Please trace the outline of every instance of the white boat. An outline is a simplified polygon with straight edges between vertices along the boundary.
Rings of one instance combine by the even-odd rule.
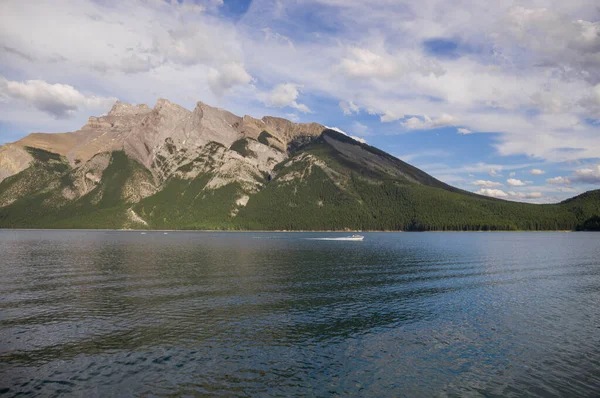
[[[349,236],[351,237],[347,237],[339,238],[342,240],[361,241],[364,239],[364,236],[358,235],[354,234],[356,235]]]
[[[324,238],[308,238],[306,239],[313,240],[326,240],[345,241],[362,241],[364,238],[364,236],[358,235],[354,235],[346,237]]]

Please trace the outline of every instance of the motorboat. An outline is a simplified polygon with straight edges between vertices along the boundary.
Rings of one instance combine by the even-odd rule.
[[[345,240],[358,241],[362,241],[364,238],[365,237],[361,235],[357,235],[355,234],[353,235],[348,237],[342,238],[340,239]]]
[[[355,234],[355,235],[344,237],[324,238],[307,238],[305,239],[314,240],[318,240],[339,241],[362,241],[364,238],[364,236]]]

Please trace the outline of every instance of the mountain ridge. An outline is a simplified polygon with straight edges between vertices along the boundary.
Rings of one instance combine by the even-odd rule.
[[[174,229],[320,229],[422,230],[575,229],[600,212],[599,190],[553,205],[535,205],[490,198],[456,188],[381,150],[317,123],[295,123],[285,119],[267,116],[257,119],[247,115],[241,117],[199,101],[192,112],[165,99],[159,99],[153,108],[119,102],[104,116],[90,117],[85,125],[75,132],[53,134],[33,133],[15,142],[0,147],[0,227],[143,228]]]
[[[83,127],[75,132],[57,133],[32,133],[10,145],[21,147],[29,146],[60,154],[66,157],[72,166],[87,161],[97,153],[122,150],[150,169],[153,159],[164,145],[167,137],[176,145],[200,146],[214,140],[227,146],[239,139],[246,137],[257,139],[263,130],[279,139],[279,148],[285,151],[287,142],[299,135],[318,135],[325,127],[316,123],[294,123],[286,119],[268,116],[258,119],[247,115],[240,117],[220,108],[212,107],[199,100],[192,112],[161,97],[153,108],[143,104],[133,105],[118,101],[106,115],[97,117],[91,116]],[[6,161],[0,165],[0,181],[10,174]],[[24,159],[32,160],[22,155],[18,167],[12,167],[16,170],[23,170]],[[0,153],[5,146],[0,147]]]

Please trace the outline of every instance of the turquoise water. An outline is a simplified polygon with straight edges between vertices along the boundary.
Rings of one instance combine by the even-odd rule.
[[[9,397],[24,394],[35,396],[71,395],[86,396],[380,396],[598,396],[600,392],[600,233],[366,233],[364,242],[312,240],[306,238],[342,236],[346,234],[304,233],[241,233],[97,231],[0,231],[0,395]]]

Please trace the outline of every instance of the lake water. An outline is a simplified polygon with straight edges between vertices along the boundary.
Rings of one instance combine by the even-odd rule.
[[[98,231],[0,231],[0,395],[10,397],[25,393],[34,396],[72,395],[81,396],[339,396],[600,396],[600,233],[367,233],[364,242],[310,240],[305,238],[340,236],[345,234],[301,233],[242,233]]]

